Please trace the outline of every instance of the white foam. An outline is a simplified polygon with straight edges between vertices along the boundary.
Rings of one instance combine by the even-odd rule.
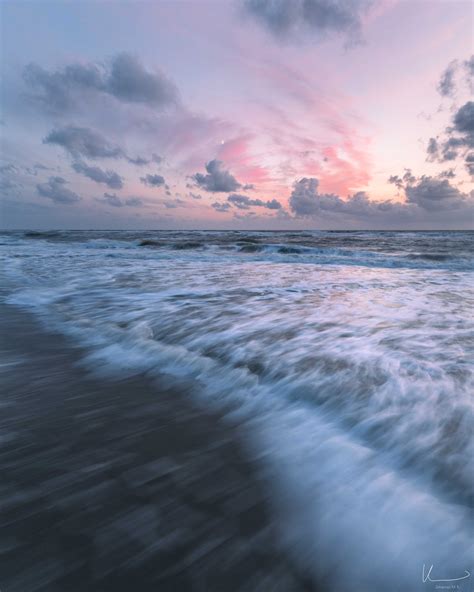
[[[472,358],[469,345],[474,329],[469,310],[470,272],[398,269],[295,263],[270,262],[273,252],[246,259],[242,254],[218,255],[210,248],[206,255],[164,250],[123,248],[114,240],[112,259],[107,244],[69,245],[21,246],[24,259],[10,269],[10,277],[23,287],[9,298],[15,305],[32,307],[51,323],[77,337],[89,350],[84,362],[90,370],[104,377],[146,371],[181,381],[193,381],[195,393],[210,404],[229,408],[249,425],[249,438],[265,469],[286,546],[321,581],[332,581],[337,589],[361,592],[421,589],[421,566],[432,564],[447,577],[472,567],[472,516],[465,506],[474,473],[474,452],[472,446]]]

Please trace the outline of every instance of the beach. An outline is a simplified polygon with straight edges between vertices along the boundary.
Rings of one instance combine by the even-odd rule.
[[[472,411],[468,395],[472,386],[471,336],[472,233],[291,232],[18,232],[2,234],[2,360],[3,405],[1,438],[2,488],[1,563],[5,590],[206,590],[369,592],[434,591],[439,584],[423,578],[423,566],[434,566],[431,578],[463,575],[472,564]],[[462,592],[470,590],[470,579],[456,582]]]
[[[474,592],[474,103],[473,2],[459,0],[0,0],[2,82],[0,127],[0,592]]]
[[[0,566],[2,589],[13,592],[48,591],[192,590],[316,590],[306,576],[298,571],[276,544],[266,496],[252,462],[245,457],[237,427],[222,422],[222,418],[194,404],[184,395],[169,389],[160,390],[144,374],[118,381],[101,381],[89,377],[79,364],[80,352],[63,336],[45,331],[32,316],[3,305],[1,315],[2,440],[0,458],[2,464]]]

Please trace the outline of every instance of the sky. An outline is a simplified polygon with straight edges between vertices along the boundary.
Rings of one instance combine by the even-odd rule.
[[[465,229],[474,227],[474,199],[473,4],[463,0],[203,0],[0,1],[1,51],[0,175],[0,226],[4,228],[145,229]]]

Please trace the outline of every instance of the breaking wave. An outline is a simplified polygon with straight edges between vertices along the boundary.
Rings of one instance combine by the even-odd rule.
[[[29,236],[10,232],[1,251],[8,279],[14,286],[8,302],[34,310],[45,322],[71,335],[86,347],[85,367],[103,377],[146,371],[160,380],[175,383],[244,424],[249,446],[269,484],[283,544],[331,590],[355,589],[361,592],[419,589],[422,564],[436,564],[450,575],[472,568],[472,503],[474,488],[473,410],[470,395],[473,386],[472,251],[474,235],[470,233],[137,233],[61,233],[57,236]]]

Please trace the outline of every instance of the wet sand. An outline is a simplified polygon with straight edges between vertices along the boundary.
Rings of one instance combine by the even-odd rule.
[[[222,418],[197,406],[186,394],[158,388],[144,375],[113,382],[90,378],[80,366],[81,351],[62,336],[45,331],[33,317],[12,307],[2,306],[0,313],[0,379],[2,385],[0,431],[0,590],[7,592],[126,591],[226,592],[231,591],[293,592],[317,590],[278,548],[264,489],[258,477],[255,464],[245,456],[238,428],[223,422]]]

